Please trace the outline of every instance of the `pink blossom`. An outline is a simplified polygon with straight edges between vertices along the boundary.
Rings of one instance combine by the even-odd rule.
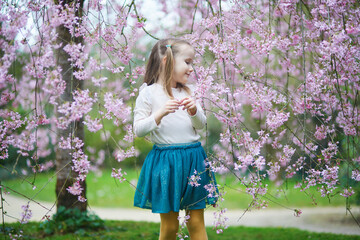
[[[357,35],[360,31],[359,27],[354,27],[352,26],[348,28],[347,27],[346,32],[349,34]]]
[[[125,150],[121,149],[122,148],[117,149],[114,153],[115,159],[119,162],[121,162],[128,158],[130,158],[136,156],[137,156],[138,153],[134,147],[135,146],[131,146],[129,149]]]
[[[137,28],[141,28],[145,26],[145,23],[143,22],[137,22],[136,25]]]
[[[75,181],[73,185],[68,187],[67,190],[70,193],[74,195],[80,195],[82,193],[83,189],[78,181]]]
[[[62,136],[60,141],[59,144],[59,148],[64,149],[68,149],[72,150],[69,154],[71,155],[72,159],[72,170],[74,170],[77,174],[78,172],[78,176],[76,177],[77,181],[84,181],[88,173],[91,166],[87,155],[85,155],[82,148],[83,148],[84,143],[80,139],[76,137],[74,138],[70,136],[66,139],[65,140]]]
[[[220,209],[215,212],[214,213],[214,220],[213,225],[216,230],[217,234],[219,234],[223,232],[223,230],[228,228],[228,224],[227,223],[229,219],[225,216],[225,214],[227,210],[227,208],[222,208],[224,209]]]
[[[283,149],[283,153],[285,153],[279,158],[279,162],[280,162],[282,166],[285,166],[289,164],[291,160],[291,158],[295,152],[295,149],[290,147],[287,145],[285,145]]]
[[[326,138],[327,132],[327,128],[329,127],[327,127],[323,125],[319,127],[317,125],[316,127],[316,131],[314,135],[318,140],[321,140]]]
[[[352,177],[350,177],[356,181],[360,181],[360,171],[358,170],[353,170],[352,173]]]
[[[277,111],[269,113],[268,118],[267,116],[266,122],[270,130],[270,131],[274,131],[281,126],[287,121],[290,115],[290,113],[288,113],[280,112],[276,110]]]
[[[49,170],[49,169],[54,167],[55,165],[53,161],[50,161],[43,164],[39,164],[38,166],[38,170],[36,171],[41,172],[45,171]]]
[[[120,183],[127,180],[124,176],[128,174],[126,172],[122,172],[122,170],[120,167],[117,171],[114,167],[112,170],[111,176],[119,180],[120,182]]]
[[[296,45],[300,43],[300,39],[301,40],[299,35],[296,34],[292,36],[292,45]]]
[[[79,91],[75,90],[74,93],[74,101],[70,103],[71,102],[66,102],[60,106],[58,108],[58,112],[62,113],[64,115],[60,117],[59,116],[57,124],[59,128],[66,128],[70,122],[80,120],[83,116],[85,114],[91,111],[92,106],[95,101],[96,103],[96,96],[95,94],[95,98],[92,98],[88,95],[90,94],[88,89],[86,90]]]
[[[55,69],[47,74],[44,84],[44,89],[43,87],[44,92],[48,93],[50,97],[49,102],[54,105],[57,105],[56,100],[64,91],[66,87],[66,84],[62,77],[60,73],[60,69]]]
[[[23,239],[23,230],[19,230],[19,232],[15,234],[9,233],[9,236],[11,240],[14,240]]]
[[[123,124],[127,120],[130,115],[131,109],[124,103],[123,99],[119,98],[116,98],[111,92],[107,92],[104,98],[105,102],[104,107],[106,108],[107,112],[104,116],[108,119],[113,119],[114,116],[114,124],[118,126],[122,122]]]
[[[355,195],[355,191],[351,188],[353,187],[350,187],[346,189],[343,189],[343,193],[340,193],[340,195],[346,198],[348,198],[352,196],[354,193]]]
[[[338,150],[338,142],[336,143],[329,142],[328,145],[328,147],[322,150],[321,151],[322,155],[324,156],[324,160],[327,162],[331,160],[331,158],[332,158],[337,154]]]
[[[133,126],[130,124],[129,124],[124,127],[126,131],[126,135],[123,138],[124,141],[128,143],[132,143],[134,140],[135,135],[133,131]]]
[[[187,224],[189,219],[190,219],[190,215],[185,215],[183,218],[183,222],[182,220],[181,222],[182,218],[181,216],[177,216],[179,217],[177,218],[180,223],[180,229],[177,233],[177,237],[181,240],[181,239],[184,240],[186,238],[188,238],[188,234],[187,236],[184,232],[183,234],[183,229],[185,228]]]
[[[280,170],[280,165],[276,162],[274,163],[270,162],[267,164],[271,167],[267,170],[267,173],[269,177],[270,180],[274,181],[277,177]]]
[[[87,58],[87,54],[83,54],[85,46],[79,43],[77,44],[70,44],[66,45],[63,49],[70,55],[69,61],[72,62],[73,66],[77,67],[81,69],[83,68],[83,63]]]
[[[218,193],[216,188],[214,184],[212,183],[210,183],[204,186],[204,187],[208,193],[208,197],[210,198],[214,197],[212,198],[216,198],[218,197]]]
[[[94,84],[94,86],[101,86],[101,84],[107,80],[107,77],[103,77],[99,78],[92,77],[91,79]]]
[[[294,216],[299,217],[300,217],[300,216],[302,213],[301,209],[294,209]]]
[[[100,130],[103,126],[101,122],[100,123],[100,119],[91,119],[91,118],[88,114],[85,118],[84,125],[86,125],[89,131],[92,132],[96,132]]]
[[[194,174],[192,175],[191,176],[188,181],[188,184],[194,187],[196,187],[200,186],[199,180],[200,181],[201,179],[200,174],[198,174],[196,170],[194,170]]]
[[[247,29],[246,32],[246,34],[251,35],[252,34],[252,30],[251,29]]]
[[[32,215],[32,212],[29,207],[29,204],[25,205],[21,206],[21,207],[23,211],[21,214],[20,224],[21,223],[22,224],[29,223],[27,222],[31,219]]]
[[[88,200],[82,196],[79,195],[78,197],[78,201],[82,202],[86,202]]]

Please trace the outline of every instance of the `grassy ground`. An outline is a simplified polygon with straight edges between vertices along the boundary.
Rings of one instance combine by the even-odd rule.
[[[112,173],[108,170],[103,171],[102,175],[98,176],[93,173],[89,174],[87,181],[87,195],[89,206],[110,207],[123,207],[128,208],[132,207],[136,183],[140,170],[135,170],[131,169],[126,171],[128,182],[120,183],[109,175]],[[345,202],[345,198],[338,195],[331,198],[331,202],[326,198],[322,198],[318,192],[313,189],[306,192],[302,192],[298,189],[294,189],[295,182],[290,181],[278,187],[273,183],[269,183],[269,192],[266,196],[269,200],[269,207],[280,207],[279,204],[291,207],[301,208],[314,206],[314,199],[318,207],[319,206],[327,207],[332,206],[344,206]],[[4,185],[39,201],[55,201],[55,187],[56,177],[51,173],[37,174],[34,183],[37,189],[33,190],[33,185],[19,179],[15,180],[1,181]],[[244,192],[245,188],[241,186],[234,176],[224,175],[217,175],[217,182],[222,186],[226,192],[224,206],[230,209],[246,208],[252,199]],[[34,180],[32,176],[27,179],[30,183]]]
[[[140,239],[149,240],[158,240],[159,224],[157,223],[121,221],[105,221],[105,230],[95,231],[86,230],[79,234],[70,234],[49,236],[45,236],[39,229],[39,223],[31,223],[21,226],[18,224],[10,224],[6,225],[7,229],[11,228],[17,230],[21,227],[23,231],[24,239],[37,239],[60,240],[93,240],[97,239],[106,240],[113,240],[117,239],[130,240],[136,240]],[[309,232],[290,228],[265,228],[243,227],[230,227],[223,232],[224,233],[218,235],[213,229],[207,228],[208,235],[209,239],[234,240],[284,240],[302,240],[306,239],[317,240],[359,240],[360,236],[352,236]],[[5,234],[0,236],[6,239],[11,239]]]

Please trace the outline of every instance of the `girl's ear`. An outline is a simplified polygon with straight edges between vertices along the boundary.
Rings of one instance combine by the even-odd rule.
[[[164,64],[165,66],[167,58],[165,55],[162,60],[162,64]]]

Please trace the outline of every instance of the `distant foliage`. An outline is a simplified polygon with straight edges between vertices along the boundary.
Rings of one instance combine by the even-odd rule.
[[[96,215],[87,211],[82,213],[79,209],[65,209],[65,207],[60,207],[57,211],[57,213],[53,215],[51,219],[45,221],[40,224],[40,228],[44,233],[46,235],[58,234],[75,233],[80,235],[84,235],[87,230],[94,231],[104,229],[105,225],[103,220],[102,220]]]

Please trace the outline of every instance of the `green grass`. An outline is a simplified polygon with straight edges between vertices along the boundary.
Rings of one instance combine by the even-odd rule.
[[[133,198],[135,190],[131,183],[135,186],[140,170],[126,169],[128,182],[121,183],[110,176],[111,174],[110,170],[104,170],[101,176],[97,176],[93,173],[89,174],[87,180],[87,195],[89,206],[109,207],[118,207],[131,208],[133,205]],[[313,201],[315,198],[317,206],[329,207],[330,206],[345,206],[345,198],[339,195],[332,197],[329,203],[329,199],[321,197],[319,193],[313,189],[307,191],[307,193],[302,192],[298,189],[294,189],[295,181],[291,181],[277,188],[273,182],[267,182],[269,185],[269,192],[264,200],[269,200],[269,208],[278,208],[282,205],[295,208],[310,207],[315,206]],[[2,184],[29,197],[39,201],[44,201],[55,202],[55,187],[56,177],[52,178],[54,173],[45,173],[37,175],[34,183],[37,189],[33,190],[33,185],[19,179],[2,181]],[[217,181],[224,189],[226,193],[223,206],[232,209],[245,209],[251,201],[251,197],[245,193],[245,187],[240,184],[234,176],[224,175],[217,175]],[[34,180],[32,176],[27,179],[30,183]],[[309,195],[313,195],[312,199]]]
[[[157,223],[122,221],[105,221],[105,230],[95,231],[84,231],[81,235],[77,234],[70,234],[49,236],[45,236],[39,229],[39,223],[34,223],[32,222],[21,226],[20,224],[6,224],[7,229],[12,228],[16,230],[22,229],[23,231],[24,239],[36,239],[61,240],[93,240],[97,239],[104,240],[113,240],[117,239],[132,240],[144,239],[145,240],[158,240],[159,224]],[[360,239],[360,236],[355,236],[321,233],[316,233],[299,230],[291,228],[266,228],[244,227],[230,227],[221,234],[218,235],[210,226],[207,230],[209,239],[234,240],[266,240],[302,240],[306,239],[317,240],[351,240]],[[5,240],[10,238],[3,234]]]

